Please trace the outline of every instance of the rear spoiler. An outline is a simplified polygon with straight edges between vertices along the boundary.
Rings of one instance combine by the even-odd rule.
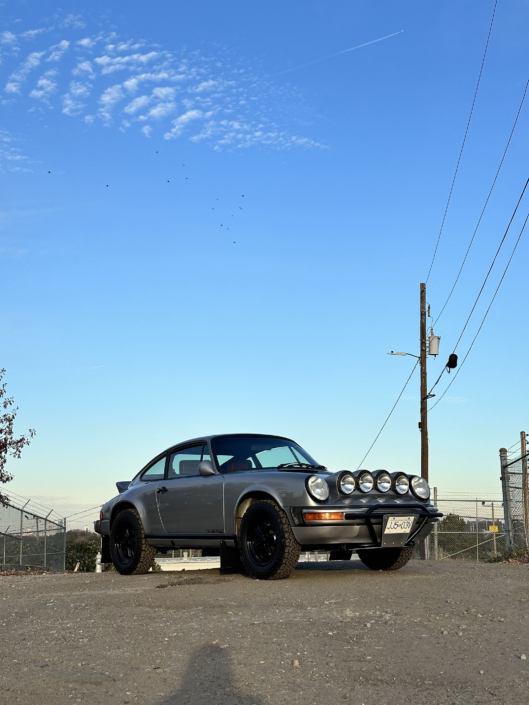
[[[130,481],[122,481],[116,483],[116,486],[120,494],[126,491],[130,485]]]

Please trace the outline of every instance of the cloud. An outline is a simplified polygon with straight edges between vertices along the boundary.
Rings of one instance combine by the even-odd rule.
[[[165,103],[160,103],[153,107],[149,111],[146,115],[140,117],[139,120],[155,119],[159,120],[174,112],[176,109],[176,102],[167,102]]]
[[[20,89],[20,84],[25,81],[30,71],[40,65],[41,59],[45,52],[32,52],[16,71],[12,73],[9,78],[10,80],[5,88],[6,92],[18,93]]]
[[[81,15],[77,15],[69,14],[62,23],[61,27],[65,28],[72,27],[75,29],[85,28],[85,23],[83,20]]]
[[[153,51],[145,54],[134,54],[127,56],[112,57],[105,55],[95,58],[95,63],[102,67],[102,74],[104,75],[128,68],[133,68],[144,65],[160,56],[159,52]]]
[[[153,128],[151,126],[147,125],[142,128],[141,127],[141,131],[146,137],[150,137],[151,133]]]
[[[79,114],[84,109],[85,104],[81,102],[81,99],[87,98],[90,94],[91,88],[90,84],[83,83],[76,81],[71,81],[68,93],[63,96],[63,113],[69,116],[73,116]]]
[[[0,44],[9,45],[14,46],[17,42],[17,40],[16,35],[9,31],[4,31],[4,32],[0,34]]]
[[[117,84],[104,91],[99,100],[101,107],[99,111],[100,117],[108,124],[111,120],[111,112],[115,105],[124,98],[124,96],[121,85]]]
[[[39,28],[41,29],[28,30],[22,33],[20,36],[24,38],[29,40],[33,40],[40,34],[45,32],[50,31],[50,29],[44,28]]]
[[[97,40],[92,39],[88,37],[78,41],[77,44],[85,48],[89,49],[93,47],[96,44]]]
[[[191,110],[172,121],[173,127],[170,131],[164,134],[164,139],[168,140],[178,138],[190,122],[202,118],[203,114],[201,110]]]
[[[48,98],[56,91],[57,87],[57,83],[52,80],[51,76],[47,76],[45,75],[39,79],[37,83],[37,87],[31,91],[29,95],[33,98],[38,99],[44,102],[48,102]]]
[[[176,90],[172,87],[158,87],[153,89],[152,93],[153,97],[157,98],[161,100],[166,100],[173,99],[175,95]]]
[[[86,73],[93,75],[94,73],[91,62],[87,60],[78,63],[75,69],[73,69],[72,74],[77,76],[82,75]]]
[[[133,114],[147,105],[152,100],[151,96],[144,95],[134,99],[125,107],[125,111],[129,114]]]
[[[63,40],[56,45],[50,47],[51,54],[46,61],[59,61],[70,46],[70,42],[66,40]]]

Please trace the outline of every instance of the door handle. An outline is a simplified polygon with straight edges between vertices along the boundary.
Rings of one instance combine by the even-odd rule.
[[[158,492],[156,493],[164,493],[168,491],[166,487],[164,486],[160,487],[158,487],[156,491]]]

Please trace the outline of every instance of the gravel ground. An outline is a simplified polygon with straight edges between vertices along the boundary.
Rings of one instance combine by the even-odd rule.
[[[397,573],[371,572],[357,563],[301,564],[289,580],[274,582],[255,581],[241,575],[221,575],[218,570],[125,577],[113,573],[0,577],[1,637],[0,703],[36,705],[131,703],[167,705],[262,705],[267,704],[326,705],[344,701],[355,705],[474,704],[483,703],[529,704],[529,574],[527,565],[440,563],[414,561]]]

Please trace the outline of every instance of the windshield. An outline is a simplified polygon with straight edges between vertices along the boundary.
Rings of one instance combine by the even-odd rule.
[[[319,468],[318,463],[305,451],[293,441],[275,437],[244,435],[232,435],[212,439],[212,449],[217,465],[221,472],[234,472],[282,467],[303,468]]]

